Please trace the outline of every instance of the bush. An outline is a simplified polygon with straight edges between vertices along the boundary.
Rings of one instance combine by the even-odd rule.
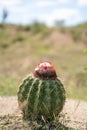
[[[43,31],[43,29],[47,26],[45,24],[41,23],[40,23],[37,21],[36,21],[31,25],[32,27],[32,32],[35,34]]]
[[[9,43],[5,42],[1,42],[3,43],[0,43],[0,47],[4,49],[8,47],[9,47]]]
[[[30,31],[31,29],[31,27],[29,25],[25,26],[20,25],[19,27],[18,25],[18,31]]]
[[[13,41],[14,43],[17,42],[23,42],[25,39],[25,37],[21,35],[19,35],[15,37]]]
[[[74,41],[78,41],[81,40],[81,32],[76,30],[74,31],[73,29],[71,32],[72,37]]]

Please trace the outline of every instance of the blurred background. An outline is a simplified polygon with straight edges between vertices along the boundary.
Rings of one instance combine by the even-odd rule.
[[[67,94],[67,98],[73,98],[83,100],[87,100],[87,48],[87,10],[87,0],[31,0],[0,0],[0,96],[9,96],[16,95],[18,87],[23,78],[27,75],[33,72],[37,64],[42,61],[51,61],[55,67],[59,78],[61,79],[65,87]]]

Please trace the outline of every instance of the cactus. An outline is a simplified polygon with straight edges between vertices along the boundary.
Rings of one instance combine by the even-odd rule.
[[[46,119],[53,120],[55,116],[57,116],[61,111],[64,105],[65,101],[65,90],[62,83],[61,82],[58,78],[55,70],[53,65],[51,63],[47,62],[43,62],[39,64],[38,65],[35,69],[34,73],[29,75],[28,77],[24,79],[22,83],[19,87],[18,94],[18,101],[20,109],[23,111],[23,117],[26,119],[32,118],[33,119],[45,117],[43,118]]]

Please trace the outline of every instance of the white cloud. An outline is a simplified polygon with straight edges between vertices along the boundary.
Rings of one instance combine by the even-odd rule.
[[[82,6],[87,6],[87,0],[79,0],[77,1],[78,5],[84,7]]]
[[[20,3],[22,1],[20,0],[3,0],[1,1],[0,2],[0,8],[1,6],[5,7],[14,6]]]
[[[38,7],[44,7],[56,5],[61,4],[66,4],[71,2],[73,0],[38,0],[36,4]]]
[[[21,9],[19,7],[18,5],[21,3],[21,0],[3,0],[1,1],[0,2],[0,11],[3,12],[1,11],[5,8],[10,12],[12,13],[14,9],[16,11]]]
[[[2,16],[1,18],[3,11],[3,9],[6,8],[9,14],[7,20],[7,22],[12,22],[12,21],[16,23],[19,22],[17,23],[22,23],[22,20],[24,22],[29,19],[28,16],[29,14],[28,13],[29,9],[27,5],[27,7],[20,3],[24,2],[21,0],[1,0],[3,1],[0,0],[0,22],[1,20]]]
[[[74,24],[80,21],[81,21],[82,17],[79,11],[80,10],[74,9],[75,10],[72,9],[65,8],[61,9],[56,9],[50,14],[46,14],[37,18],[41,21],[47,22],[46,23],[51,26],[52,25],[54,24],[54,21],[59,20],[65,20],[66,24],[70,24],[68,25],[73,24]]]
[[[63,4],[71,2],[71,0],[56,0],[60,3],[64,3]]]
[[[52,6],[55,4],[55,1],[44,1],[40,0],[35,4],[39,7],[43,7]]]
[[[10,22],[10,21],[15,23],[19,22],[17,23],[27,23],[35,19],[36,20],[40,20],[38,21],[45,22],[47,25],[51,25],[50,26],[54,24],[54,21],[59,20],[65,20],[67,24],[67,25],[74,24],[82,20],[82,18],[81,13],[79,9],[67,8],[61,8],[60,4],[61,5],[66,4],[66,5],[72,1],[73,0],[36,0],[35,2],[29,1],[23,2],[23,0],[0,0],[0,13],[2,13],[2,9],[4,8],[8,8],[7,9],[9,13],[9,16],[7,20]],[[78,1],[80,6],[81,4],[82,6],[83,1],[87,2],[84,0],[76,0],[76,2]],[[60,8],[56,9],[54,8],[54,5],[58,6]],[[50,13],[48,12],[48,6],[49,8]],[[46,6],[47,8],[45,8]],[[40,11],[41,9],[41,13]]]

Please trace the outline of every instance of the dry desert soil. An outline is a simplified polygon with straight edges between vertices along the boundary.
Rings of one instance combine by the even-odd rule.
[[[23,126],[21,126],[22,120],[22,113],[19,109],[18,105],[17,98],[16,96],[13,96],[9,97],[0,97],[0,130],[30,130],[28,129],[27,128],[27,127],[23,129]],[[75,100],[71,99],[67,99],[62,113],[66,116],[64,116],[64,120],[65,126],[66,124],[68,128],[73,128],[73,130],[87,130],[87,102],[85,101]],[[35,128],[33,129],[32,127],[32,130],[36,130]],[[53,129],[48,129],[51,130],[55,130]],[[9,127],[6,127],[7,126]]]

